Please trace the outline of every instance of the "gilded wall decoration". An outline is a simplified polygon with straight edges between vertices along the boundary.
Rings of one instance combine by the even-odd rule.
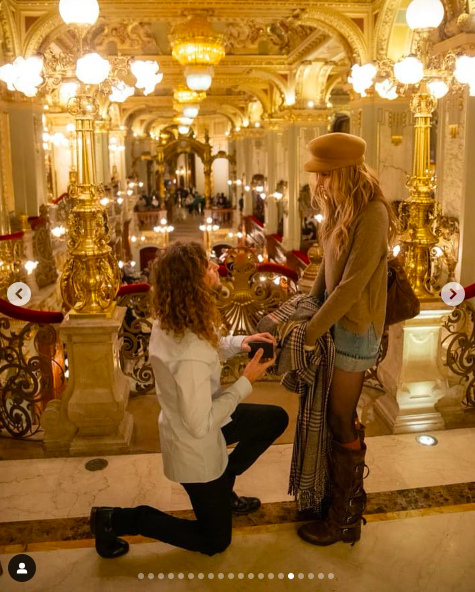
[[[403,136],[404,130],[407,124],[407,112],[403,111],[388,111],[388,124],[391,131],[391,142],[397,146],[401,144],[403,140]]]
[[[4,217],[7,217],[9,213],[14,211],[15,205],[13,183],[13,173],[11,155],[11,141],[10,136],[9,113],[0,113],[0,190],[2,197],[1,207],[6,209],[1,213],[2,219],[0,226],[4,226],[3,222]],[[8,230],[3,227],[2,232]]]
[[[351,62],[356,61],[363,64],[370,60],[370,52],[367,46],[365,37],[355,22],[345,15],[337,10],[326,8],[305,11],[301,18],[301,23],[307,25],[315,27],[330,35],[341,42]]]
[[[18,39],[18,33],[14,23],[8,1],[4,0],[0,2],[0,26],[3,55],[7,58],[14,58],[18,53],[19,46]]]
[[[158,54],[162,53],[152,32],[151,23],[147,23],[127,20],[123,20],[110,22],[105,20],[95,27],[88,36],[88,40],[92,44],[96,51],[105,52],[109,49],[111,43],[116,45],[117,51],[133,51],[139,50],[145,54],[151,53]]]
[[[277,21],[267,23],[256,21],[251,19],[243,22],[235,22],[227,23],[225,27],[224,32],[226,39],[226,53],[231,55],[243,53],[262,53],[259,51],[261,42],[268,42],[267,48],[267,52],[271,54],[275,53],[283,55],[289,53],[295,49],[309,36],[314,32],[314,27],[304,25],[290,19]]]
[[[442,39],[446,39],[458,34],[461,30],[469,32],[473,31],[473,20],[467,9],[467,0],[445,0],[443,2],[445,10],[444,18],[438,30],[438,34]]]
[[[381,60],[386,58],[388,54],[391,31],[394,23],[397,11],[399,10],[400,0],[387,0],[383,4],[377,19],[374,35],[374,47],[373,52],[377,60]]]

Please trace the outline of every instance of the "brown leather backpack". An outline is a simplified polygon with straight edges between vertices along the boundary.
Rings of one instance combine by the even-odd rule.
[[[400,260],[396,258],[393,258],[388,261],[388,286],[386,316],[385,325],[392,325],[416,317],[420,312],[420,302],[413,290],[408,279]]]

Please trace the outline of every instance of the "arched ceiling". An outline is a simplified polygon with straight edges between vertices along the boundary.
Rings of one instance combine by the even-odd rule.
[[[364,62],[373,58],[371,50],[377,11],[390,0],[261,0],[152,0],[99,0],[101,16],[87,37],[90,46],[104,55],[122,55],[157,60],[164,76],[154,95],[147,98],[136,96],[120,107],[123,121],[133,122],[142,108],[155,113],[159,119],[173,114],[172,90],[183,81],[182,67],[172,58],[168,36],[172,27],[194,11],[207,10],[209,19],[226,40],[226,57],[216,69],[212,87],[202,106],[201,114],[208,115],[221,113],[236,122],[251,101],[260,100],[265,117],[276,112],[297,93],[296,104],[311,100],[321,103],[332,90],[341,91],[345,86],[348,71],[354,61]],[[17,54],[29,55],[50,50],[72,52],[77,44],[74,34],[63,24],[58,11],[58,0],[0,0],[0,21],[4,52],[7,57]],[[313,63],[319,64],[312,71],[318,72],[313,89],[311,80],[296,86],[295,81],[301,79],[302,67]],[[299,86],[306,89],[299,97]]]

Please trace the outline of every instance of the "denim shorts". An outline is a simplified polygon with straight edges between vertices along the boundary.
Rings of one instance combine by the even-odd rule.
[[[381,340],[376,334],[373,323],[370,326],[366,333],[362,335],[356,334],[345,329],[341,323],[337,322],[332,328],[331,331],[334,341],[336,353],[335,364],[335,368],[349,372],[360,372],[365,371],[373,367],[376,363],[378,358]]]

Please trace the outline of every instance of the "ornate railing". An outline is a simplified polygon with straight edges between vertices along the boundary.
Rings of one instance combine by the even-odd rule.
[[[266,239],[264,231],[264,227],[263,223],[253,216],[245,216],[243,218],[244,226],[246,234],[246,241],[250,246],[254,247],[263,248],[266,243]]]
[[[0,236],[0,295],[5,296],[9,286],[16,281],[21,281],[25,274],[22,264],[24,260],[24,241],[23,243],[24,232],[18,232],[13,234]]]
[[[160,221],[163,217],[167,218],[166,213],[158,209],[153,210],[139,210],[135,212],[135,216],[137,224],[138,229],[141,231],[151,231],[155,227],[160,225]]]
[[[67,373],[67,363],[57,327],[63,318],[63,314],[20,309],[0,299],[0,314],[8,316],[0,316],[0,433],[16,438],[27,438],[36,434],[40,428],[40,417],[48,402],[54,399],[60,399],[66,385]]]
[[[58,277],[58,273],[54,256],[51,237],[51,228],[49,216],[49,208],[43,204],[40,208],[40,216],[30,221],[33,232],[33,255],[38,264],[35,273],[35,279],[39,289],[55,283]]]
[[[282,266],[271,264],[259,264],[254,250],[244,247],[229,250],[226,260],[227,275],[222,280],[223,289],[218,298],[218,305],[222,312],[225,326],[236,335],[255,332],[256,326],[261,317],[278,307],[297,291],[296,282],[298,278],[293,271]],[[120,358],[122,371],[129,377],[132,396],[142,395],[153,391],[155,386],[153,373],[149,357],[149,344],[152,325],[152,308],[150,286],[146,284],[133,284],[121,288],[118,299],[118,305],[127,307],[126,315],[119,335],[122,339]],[[223,368],[223,382],[229,382],[237,379],[242,365],[246,363],[245,356],[237,356],[232,360],[228,361]],[[272,374],[265,379],[277,379]]]
[[[287,300],[297,292],[297,274],[287,267],[275,264],[258,264],[256,250],[248,247],[240,247],[228,251],[225,266],[230,273],[222,279],[222,289],[218,297],[218,305],[222,313],[225,325],[235,335],[243,335],[255,333],[257,325],[262,317],[277,309]],[[236,381],[248,360],[245,353],[226,361],[223,368],[222,382],[227,383]],[[275,372],[271,371],[265,375],[264,380],[279,380]]]
[[[236,208],[212,208],[210,214],[213,220],[213,223],[218,225],[221,227],[232,228],[233,226],[234,219]]]
[[[442,348],[445,353],[445,364],[455,376],[460,377],[460,383],[463,383],[465,387],[465,396],[462,402],[466,407],[475,408],[475,306],[471,303],[466,301],[454,308],[443,326],[447,334],[442,341]]]
[[[296,277],[292,271],[283,266],[275,265],[259,265],[255,250],[247,246],[228,250],[225,265],[231,275],[222,279],[222,288],[218,297],[218,305],[222,313],[225,325],[234,335],[246,335],[255,332],[257,324],[261,318],[273,310],[277,309],[280,305],[297,292]]]
[[[122,371],[129,378],[132,396],[145,394],[154,390],[155,386],[153,373],[149,358],[149,344],[152,325],[152,306],[150,288],[150,284],[131,284],[120,289],[118,299],[118,305],[128,308],[119,335],[122,340],[120,355],[120,360]]]

